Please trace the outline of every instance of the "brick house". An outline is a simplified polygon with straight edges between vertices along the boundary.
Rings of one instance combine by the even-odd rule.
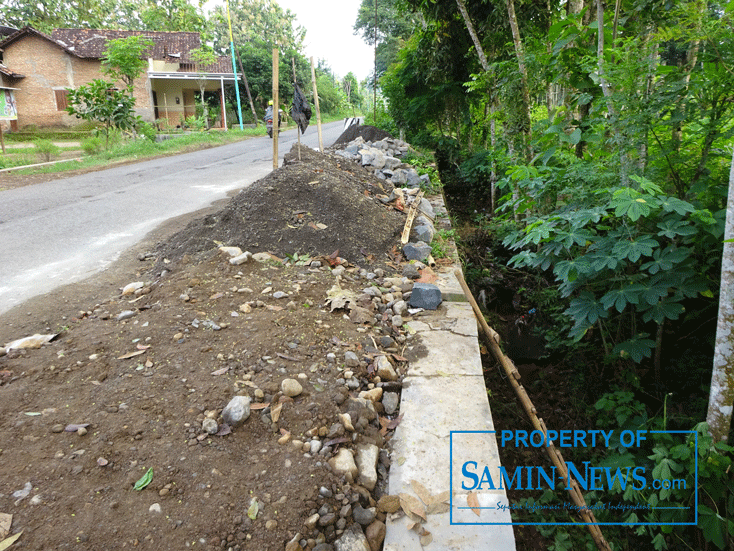
[[[222,107],[224,83],[236,80],[228,57],[220,57],[215,65],[198,68],[191,59],[190,51],[201,46],[199,33],[189,32],[131,31],[84,29],[55,29],[50,36],[29,27],[25,27],[0,39],[0,89],[13,89],[17,111],[17,121],[11,121],[11,129],[32,125],[39,127],[67,127],[79,124],[80,120],[66,112],[66,88],[75,88],[98,78],[105,78],[101,71],[101,58],[109,40],[141,35],[151,40],[154,45],[147,51],[148,67],[146,72],[133,82],[137,114],[149,122],[157,121],[163,126],[177,127],[186,117],[196,114],[194,94],[199,91],[199,84],[204,82],[206,92],[217,92]],[[227,128],[226,110],[222,109],[221,126]]]

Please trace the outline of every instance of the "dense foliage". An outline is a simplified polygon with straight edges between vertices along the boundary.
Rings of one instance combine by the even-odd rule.
[[[725,549],[734,546],[734,481],[729,471],[732,448],[712,442],[704,424],[711,377],[729,171],[734,130],[734,38],[731,33],[734,5],[691,0],[677,3],[636,0],[606,3],[580,0],[558,3],[507,0],[401,0],[395,25],[407,10],[419,22],[410,33],[397,32],[404,45],[380,80],[392,121],[411,141],[434,149],[448,197],[474,233],[490,237],[466,249],[467,273],[480,285],[500,286],[518,268],[539,281],[533,290],[514,288],[520,302],[536,307],[551,360],[575,368],[573,386],[581,401],[575,411],[577,420],[610,428],[698,430],[698,449],[661,437],[640,450],[609,450],[596,459],[613,464],[661,465],[687,476],[699,454],[699,529],[660,528],[612,529],[607,535],[616,549]],[[666,493],[620,493],[619,500],[686,507],[697,494],[689,489]],[[543,529],[555,550],[584,548],[580,531]],[[654,512],[639,520],[656,524],[666,519]],[[665,417],[665,407],[673,404],[676,416]],[[359,28],[368,27],[367,18],[360,15]],[[380,33],[391,27],[378,21]],[[375,4],[363,0],[364,12]]]

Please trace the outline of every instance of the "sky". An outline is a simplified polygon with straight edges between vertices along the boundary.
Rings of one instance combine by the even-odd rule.
[[[313,56],[315,64],[320,59],[326,59],[329,65],[338,76],[343,77],[351,71],[360,82],[373,72],[374,60],[374,50],[359,36],[355,35],[353,29],[362,0],[320,0],[316,3],[305,0],[276,0],[280,7],[296,14],[297,23],[306,29],[306,38],[304,45],[306,57]]]
[[[353,26],[356,21],[361,0],[321,0],[317,1],[301,0],[275,0],[284,10],[288,9],[296,15],[297,23],[306,29],[304,52],[307,58],[313,57],[316,65],[319,59],[325,59],[336,75],[343,78],[351,70],[360,82],[372,73],[374,62],[374,53],[372,47],[366,44],[360,36],[354,35]]]

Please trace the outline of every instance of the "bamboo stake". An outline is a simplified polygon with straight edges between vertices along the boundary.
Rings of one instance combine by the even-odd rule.
[[[2,153],[5,154],[6,152],[3,134],[3,131],[2,124],[0,124],[0,144],[2,148]]]
[[[311,67],[313,91],[317,116],[317,126],[319,142],[319,147],[321,152],[324,152],[322,133],[321,121],[321,117],[317,87],[313,57],[310,58]]]
[[[502,366],[530,421],[534,428],[539,431],[547,438],[547,431],[544,421],[538,417],[537,412],[524,387],[518,382],[521,377],[514,364],[502,351],[499,345],[499,335],[488,325],[462,275],[461,270],[456,270],[455,274],[464,292],[472,307],[486,338],[487,342],[494,356]],[[579,509],[579,513],[582,517],[598,549],[602,551],[611,551],[611,548],[603,536],[592,511],[588,509],[582,493],[576,480],[571,478],[567,470],[561,453],[551,441],[545,449],[551,461],[557,468],[562,477],[569,483],[570,489],[568,490],[572,500]]]
[[[273,168],[278,169],[278,149],[279,127],[279,99],[278,95],[279,89],[278,85],[279,81],[279,51],[277,47],[273,49],[273,64],[272,68],[273,74],[272,90],[273,102]]]

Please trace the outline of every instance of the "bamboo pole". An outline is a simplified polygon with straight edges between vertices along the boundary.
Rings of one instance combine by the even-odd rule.
[[[273,80],[272,85],[273,107],[273,168],[278,169],[278,149],[279,127],[279,99],[278,95],[279,89],[278,85],[279,81],[279,51],[277,47],[273,49]]]
[[[512,361],[503,353],[499,345],[499,335],[488,325],[462,275],[461,270],[456,270],[455,274],[463,290],[473,309],[477,319],[486,337],[487,342],[494,356],[502,366],[533,427],[544,435],[547,441],[547,431],[544,421],[538,417],[537,412],[524,387],[519,383],[520,375]],[[603,536],[592,511],[588,509],[582,493],[576,480],[570,477],[561,453],[551,441],[545,449],[553,465],[557,467],[563,479],[569,482],[569,493],[585,523],[598,549],[602,551],[611,551],[611,548]]]
[[[313,91],[317,116],[317,126],[319,142],[319,147],[321,152],[324,152],[322,133],[321,118],[318,93],[315,72],[313,56],[310,59],[311,66],[312,80]]]
[[[2,148],[2,150],[3,156],[6,152],[4,140],[3,133],[3,128],[1,123],[0,126],[0,144]]]

